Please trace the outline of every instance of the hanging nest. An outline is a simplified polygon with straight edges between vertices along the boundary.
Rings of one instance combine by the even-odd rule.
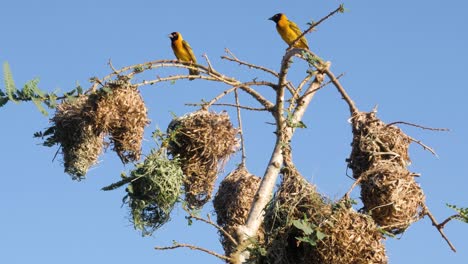
[[[392,234],[398,234],[403,232],[414,222],[422,218],[425,197],[421,189],[414,179],[414,174],[408,171],[407,167],[410,163],[408,149],[412,139],[395,126],[386,124],[376,117],[376,111],[368,113],[359,113],[352,118],[353,128],[353,136],[352,151],[347,165],[353,170],[353,177],[360,180],[361,196],[364,206],[363,210],[371,215],[375,222],[385,231]]]
[[[349,159],[347,159],[348,167],[352,169],[354,178],[358,178],[363,172],[368,170],[372,165],[380,161],[392,161],[404,167],[410,164],[410,159],[408,153],[408,149],[411,142],[410,138],[405,134],[396,126],[389,126],[376,117],[376,111],[367,113],[361,112],[352,118],[353,132],[352,151]]]
[[[171,139],[168,150],[173,156],[179,156],[182,164],[182,169],[186,178],[184,184],[185,194],[185,198],[190,208],[201,208],[211,197],[218,171],[218,167],[223,165],[230,155],[234,153],[239,147],[239,142],[236,137],[238,130],[233,127],[227,114],[223,113],[219,114],[201,110],[175,119],[169,124],[168,131]]]
[[[236,231],[239,225],[244,225],[246,221],[253,201],[260,184],[260,178],[251,174],[243,167],[239,167],[239,168],[230,173],[221,183],[218,191],[213,201],[214,209],[217,215],[217,224],[221,227],[237,241],[240,241]],[[221,232],[221,243],[225,251],[226,256],[230,256],[236,249],[236,244],[229,238],[225,234]],[[258,241],[263,241],[263,230],[261,229],[258,234],[259,236]]]
[[[149,124],[149,120],[147,117],[147,109],[143,100],[136,86],[131,84],[128,77],[124,76],[120,76],[116,81],[107,83],[107,89],[102,90],[98,96],[95,117],[95,124],[98,130],[104,131],[110,135],[110,141],[113,146],[113,150],[117,153],[123,163],[138,161],[141,155],[141,147],[145,126]]]
[[[156,152],[152,152],[143,162],[136,165],[135,169],[131,171],[130,176],[131,182],[126,189],[128,196],[128,204],[131,211],[134,227],[142,231],[143,235],[150,235],[170,219],[170,214],[181,193],[183,181],[183,173],[181,169],[179,161],[176,159],[169,160],[166,156]]]
[[[362,264],[366,263],[379,264],[383,264],[388,263],[384,245],[382,242],[382,235],[373,220],[368,216],[357,212],[344,206],[337,204],[329,218],[321,226],[322,232],[326,234],[325,238],[318,241],[316,246],[311,254],[313,257],[309,260],[302,263],[339,264],[345,263],[354,264]]]
[[[294,169],[287,169],[283,173],[283,181],[277,193],[266,211],[265,219],[266,241],[264,245],[266,253],[259,257],[259,263],[278,264],[337,264],[348,263],[352,264],[371,263],[377,263],[382,264],[387,263],[387,259],[384,246],[382,242],[382,235],[373,221],[370,217],[356,212],[340,204],[333,205],[316,191],[314,186],[309,183]]]
[[[422,190],[419,185],[415,182],[414,175],[405,168],[391,162],[380,162],[364,173],[362,174],[361,187],[361,196],[364,206],[364,210],[369,213],[377,224],[384,230],[393,234],[398,234],[404,232],[409,225],[425,216],[423,211],[425,198]]]
[[[256,254],[260,263],[277,264],[314,263],[312,262],[306,262],[311,259],[311,247],[303,243],[299,244],[296,238],[302,236],[302,231],[293,226],[293,221],[306,218],[313,223],[322,223],[331,212],[331,208],[325,198],[320,195],[313,186],[304,179],[295,168],[283,168],[282,182],[274,197],[266,209],[264,221],[265,236],[264,253],[260,252]]]
[[[97,162],[98,157],[102,151],[104,143],[104,136],[102,132],[94,129],[93,120],[86,114],[92,110],[93,98],[81,95],[76,98],[70,98],[65,100],[57,106],[55,116],[51,119],[53,124],[49,130],[53,128],[53,134],[48,138],[44,144],[48,144],[51,146],[55,144],[59,144],[62,152],[65,172],[71,175],[74,179],[79,180],[84,178],[89,168]]]

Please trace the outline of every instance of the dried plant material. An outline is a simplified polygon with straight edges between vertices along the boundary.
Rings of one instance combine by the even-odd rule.
[[[91,99],[86,96],[82,95],[78,97],[66,99],[62,103],[58,105],[55,115],[52,119],[54,129],[54,133],[48,141],[59,144],[62,152],[65,172],[69,174],[75,179],[81,180],[86,174],[89,168],[96,163],[104,144],[103,133],[94,129],[93,120],[88,117],[86,113],[90,111],[90,107],[93,103]]]
[[[310,247],[303,243],[299,244],[296,238],[301,236],[301,231],[296,229],[293,225],[293,221],[306,218],[313,223],[320,223],[325,221],[327,215],[331,214],[331,207],[323,197],[317,193],[315,187],[306,181],[295,168],[283,168],[283,177],[281,185],[266,210],[264,219],[265,241],[263,247],[266,252],[264,253],[253,251],[261,263],[276,263],[280,264],[307,263],[314,263],[312,262],[305,262],[305,259],[311,259]]]
[[[354,177],[360,180],[361,190],[361,198],[363,202],[365,211],[369,213],[378,225],[384,230],[392,234],[398,234],[403,232],[414,222],[422,218],[425,197],[419,185],[415,182],[413,174],[406,168],[411,161],[407,152],[412,139],[394,125],[387,125],[376,117],[375,112],[359,113],[352,118],[354,136],[352,146],[352,152],[348,161]]]
[[[185,198],[190,208],[199,208],[205,204],[211,197],[214,184],[218,174],[218,167],[223,165],[226,160],[239,148],[239,142],[237,136],[238,131],[233,127],[228,115],[225,113],[218,114],[202,110],[175,119],[169,124],[168,131],[171,135],[171,139],[168,150],[172,155],[180,157],[185,178]]]
[[[157,229],[169,220],[171,212],[181,193],[183,182],[183,174],[178,159],[169,160],[165,155],[154,152],[147,157],[143,162],[136,165],[135,169],[131,171],[130,176],[132,180],[126,190],[128,194],[128,204],[131,210],[134,227],[141,230],[144,235],[150,235]]]
[[[260,184],[260,178],[251,174],[243,167],[239,167],[239,168],[230,173],[221,183],[218,191],[213,201],[214,209],[217,215],[217,224],[232,237],[238,241],[239,241],[236,231],[239,225],[244,225],[247,219],[255,195]],[[221,231],[221,242],[225,251],[226,256],[230,256],[236,249],[236,245],[223,233]],[[258,241],[263,240],[263,230],[260,228]]]
[[[423,217],[423,212],[425,197],[422,190],[419,185],[415,182],[414,175],[405,168],[391,162],[380,162],[362,174],[361,187],[361,196],[364,206],[364,210],[369,213],[377,224],[384,230],[393,234],[398,234],[404,232],[412,223],[417,221]]]
[[[369,263],[376,264],[384,264],[388,262],[384,244],[382,242],[382,235],[373,220],[368,216],[347,208],[338,206],[329,217],[320,227],[322,231],[327,236],[323,239],[318,241],[316,247],[313,249],[312,258],[301,263],[340,264],[344,263],[357,264]]]
[[[264,245],[266,253],[259,257],[260,263],[291,264],[309,263],[314,264],[335,264],[350,263],[354,264],[369,263],[378,263],[383,264],[387,263],[387,258],[382,240],[382,236],[372,218],[349,209],[341,204],[332,204],[315,191],[315,187],[309,183],[293,168],[284,170],[283,181],[276,195],[266,212],[265,221],[266,241]]]
[[[147,109],[141,96],[136,86],[131,85],[129,81],[126,77],[122,77],[116,81],[108,84],[109,90],[101,91],[100,97],[97,101],[95,117],[95,122],[96,128],[110,134],[110,141],[113,146],[113,149],[124,163],[136,161],[140,159],[141,153],[141,146],[145,127],[149,122],[147,115]]]
[[[411,142],[410,138],[405,134],[396,126],[389,126],[376,117],[375,112],[364,113],[360,112],[355,115],[352,120],[353,130],[352,152],[348,161],[348,166],[352,169],[354,178],[358,178],[363,172],[368,170],[374,163],[384,160],[391,161],[404,166],[409,166],[410,160],[408,153],[408,149]]]

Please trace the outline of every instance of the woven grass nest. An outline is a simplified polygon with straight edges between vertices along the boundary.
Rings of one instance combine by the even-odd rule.
[[[386,124],[376,117],[375,111],[369,113],[359,113],[352,118],[353,132],[352,152],[348,161],[348,165],[353,171],[354,178],[359,179],[361,188],[361,196],[364,206],[364,212],[368,213],[382,229],[392,234],[398,234],[403,232],[414,222],[422,218],[425,198],[421,189],[415,180],[414,174],[406,168],[410,163],[408,149],[412,139],[395,126]]]
[[[316,192],[315,187],[309,183],[294,169],[289,169],[283,173],[283,180],[279,189],[266,212],[265,221],[266,243],[265,241],[266,254],[260,257],[259,263],[278,264],[300,264],[304,263],[319,264],[335,264],[350,263],[354,264],[369,263],[387,263],[387,258],[382,240],[382,235],[371,218],[339,204],[333,204]],[[298,221],[309,226],[313,232],[307,235],[293,223]],[[306,237],[315,240],[314,245],[297,239]],[[319,239],[314,239],[318,232],[326,236]]]
[[[221,183],[218,191],[213,201],[214,209],[217,215],[217,224],[221,227],[237,241],[240,241],[236,232],[238,226],[244,224],[247,218],[255,195],[260,184],[260,178],[251,174],[243,167],[241,167],[231,172]],[[236,246],[224,233],[220,233],[221,237],[221,243],[225,251],[226,256],[230,256],[235,250]],[[263,240],[263,231],[262,228],[259,232],[259,241]]]
[[[103,147],[109,145],[104,139],[106,135],[109,135],[110,144],[124,163],[140,160],[141,144],[143,137],[144,127],[150,122],[147,118],[147,109],[140,95],[135,86],[131,85],[128,78],[121,75],[116,81],[110,82],[102,89],[88,95],[82,95],[65,99],[62,103],[57,106],[55,115],[51,120],[54,124],[47,130],[53,130],[53,134],[46,141],[48,145],[59,144],[63,155],[65,171],[75,179],[80,179],[84,178],[89,168],[96,163]]]
[[[131,182],[126,189],[128,197],[127,201],[132,215],[132,221],[135,228],[141,230],[144,235],[150,235],[170,219],[170,214],[182,191],[183,179],[183,174],[178,159],[169,159],[164,155],[153,151],[142,163],[137,164],[135,168],[130,172]]]
[[[352,151],[347,165],[352,169],[354,178],[358,178],[362,173],[370,168],[374,164],[383,160],[389,160],[402,166],[406,166],[410,164],[408,149],[411,142],[410,138],[405,134],[396,126],[389,126],[376,117],[376,112],[371,112],[367,113],[361,112],[352,118],[353,132]]]
[[[96,103],[95,124],[97,130],[104,131],[109,134],[109,138],[114,150],[121,159],[123,163],[138,161],[141,155],[141,145],[145,126],[150,123],[147,117],[147,109],[143,100],[136,86],[132,85],[126,77],[122,76],[117,81],[108,83],[107,85],[110,91],[100,93],[99,98]]]
[[[377,224],[384,230],[393,234],[398,234],[404,232],[412,223],[417,221],[424,216],[424,205],[425,197],[421,188],[414,180],[414,175],[405,168],[391,162],[380,162],[362,174],[361,189],[361,197],[364,204],[364,210],[369,213]]]
[[[180,157],[185,178],[184,186],[185,194],[185,200],[190,208],[200,208],[211,198],[214,184],[218,174],[218,170],[227,160],[239,147],[239,141],[237,137],[238,131],[231,123],[229,117],[226,113],[215,113],[201,110],[175,119],[169,125],[168,130],[171,140],[169,144],[168,150],[171,155]]]
[[[54,133],[49,140],[60,145],[63,158],[65,172],[71,175],[75,179],[80,180],[85,176],[89,168],[97,162],[98,157],[102,151],[104,143],[104,134],[100,131],[94,130],[93,120],[88,117],[86,113],[90,111],[90,103],[87,96],[82,95],[78,97],[65,100],[57,106],[55,115],[51,120],[53,123]]]

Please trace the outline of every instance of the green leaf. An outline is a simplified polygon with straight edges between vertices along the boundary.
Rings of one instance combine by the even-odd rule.
[[[328,236],[324,233],[318,230],[316,230],[316,236],[318,241],[322,240]]]
[[[14,82],[10,67],[8,63],[9,62],[4,62],[3,67],[4,81],[5,85],[6,93],[10,101],[17,102],[14,95],[17,91],[17,89]]]
[[[310,235],[312,234],[314,230],[312,228],[311,224],[306,221],[302,219],[298,220],[293,220],[292,223],[294,226],[300,230],[302,230],[305,235]]]
[[[42,100],[36,98],[32,98],[32,102],[36,105],[37,108],[44,116],[48,116],[48,113],[42,105]]]
[[[309,237],[296,237],[296,240],[310,244],[312,246],[316,246],[316,240],[313,239]]]

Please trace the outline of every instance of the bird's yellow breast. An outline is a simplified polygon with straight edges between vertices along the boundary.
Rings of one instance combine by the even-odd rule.
[[[193,60],[191,57],[190,53],[183,44],[182,39],[181,41],[180,39],[173,42],[172,43],[172,48],[176,57],[180,60],[183,61],[189,62]]]

